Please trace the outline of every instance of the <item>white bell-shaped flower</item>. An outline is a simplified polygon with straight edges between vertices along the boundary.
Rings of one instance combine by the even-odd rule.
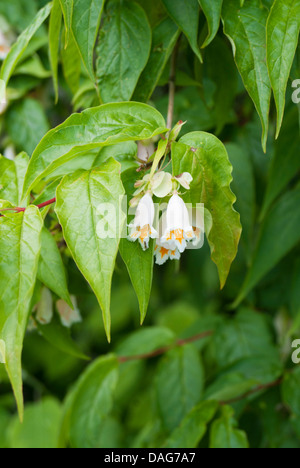
[[[150,194],[146,193],[141,199],[138,204],[134,220],[129,226],[130,232],[128,239],[132,241],[136,241],[138,239],[143,249],[146,250],[149,246],[149,242],[150,238],[157,238],[159,233],[154,229],[153,224],[155,213],[154,203]]]
[[[195,237],[192,225],[191,225],[187,208],[182,198],[175,192],[171,198],[168,204],[166,214],[166,227],[162,236],[160,242],[171,250],[178,249],[181,254],[186,248],[186,242],[194,239]]]
[[[180,259],[180,252],[176,247],[171,249],[169,244],[161,242],[161,238],[166,229],[166,211],[164,211],[159,221],[159,236],[160,238],[156,240],[155,250],[154,253],[156,261],[156,264],[161,265],[165,263],[168,260]]]

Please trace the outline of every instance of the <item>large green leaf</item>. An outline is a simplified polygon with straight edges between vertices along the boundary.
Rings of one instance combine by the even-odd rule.
[[[197,0],[161,0],[170,16],[184,33],[189,41],[191,47],[201,62],[202,62],[202,56],[199,48],[198,41],[199,20],[200,10],[199,4]]]
[[[59,431],[61,418],[61,405],[55,398],[47,397],[40,401],[39,402],[27,405],[24,412],[24,422],[20,423],[19,419],[15,417],[9,426],[8,435],[9,442],[11,447],[24,449],[31,448],[57,448],[58,444]]]
[[[203,72],[204,76],[203,83],[205,97],[208,102],[208,107],[214,111],[214,116],[216,123],[216,135],[220,134],[225,124],[234,122],[235,118],[233,111],[235,100],[238,90],[238,74],[230,48],[226,42],[218,37],[212,43],[205,52],[205,59],[203,67]],[[210,95],[209,93],[212,86],[215,87],[212,104],[209,101]],[[199,127],[204,130],[206,128]]]
[[[94,71],[93,66],[94,48],[97,36],[104,4],[104,0],[77,0],[74,4],[72,20],[72,31],[83,61],[92,80],[94,81]]]
[[[292,178],[296,176],[300,168],[299,152],[300,142],[300,136],[298,118],[298,111],[295,105],[286,116],[284,120],[281,134],[275,146],[275,153],[271,162],[268,180],[261,216],[263,218],[272,203],[291,180]]]
[[[65,270],[60,253],[54,238],[47,228],[43,228],[41,238],[41,250],[37,278],[45,285],[55,293],[59,297],[64,300],[73,308],[73,306],[69,295]]]
[[[277,128],[276,137],[279,134],[284,114],[286,89],[298,42],[300,27],[300,0],[276,0],[271,9],[267,24],[267,62],[271,84],[274,94],[277,111]]]
[[[202,49],[203,48],[210,44],[216,35],[218,31],[220,23],[223,0],[214,0],[213,2],[210,0],[199,0],[200,5],[206,17],[208,25],[208,30],[209,32],[207,37],[202,45]]]
[[[168,352],[161,361],[156,375],[155,382],[158,408],[164,427],[170,431],[175,429],[191,409],[200,401],[204,383],[204,374],[199,354],[196,348],[192,345],[188,344]]]
[[[173,171],[175,175],[189,171],[194,178],[187,196],[192,203],[204,203],[205,207],[210,211],[213,223],[211,230],[207,234],[212,254],[212,258],[218,268],[221,286],[225,284],[232,262],[236,255],[241,232],[240,218],[238,213],[232,207],[236,199],[230,188],[232,168],[224,145],[213,135],[203,132],[192,132],[181,138],[179,143],[173,143],[172,150]]]
[[[226,369],[234,363],[256,356],[265,356],[265,361],[269,356],[278,358],[274,342],[273,331],[266,317],[263,315],[250,309],[241,308],[235,316],[224,320],[214,333],[214,338],[210,343],[211,353],[215,355],[218,368],[222,369]],[[273,376],[269,377],[265,371],[265,376],[272,380]],[[223,352],[218,354],[221,345]],[[253,378],[253,374],[249,377]]]
[[[18,151],[25,151],[31,155],[40,140],[49,130],[49,124],[44,109],[39,101],[31,98],[25,98],[25,99],[11,106],[6,114],[6,127],[8,132]]]
[[[102,427],[111,410],[113,402],[113,393],[116,387],[118,376],[118,362],[115,356],[109,355],[95,360],[86,370],[82,375],[66,401],[65,415],[63,429],[64,433],[63,435],[66,440],[69,440],[73,448],[98,448],[101,437]]]
[[[40,10],[36,16],[31,24],[24,30],[15,43],[12,47],[3,64],[1,70],[0,75],[0,79],[2,79],[6,85],[10,78],[19,61],[24,53],[30,41],[36,32],[49,15],[52,7],[52,3],[48,3],[45,7]],[[0,100],[1,102],[4,96],[0,95]]]
[[[148,60],[151,46],[151,29],[146,15],[144,11],[139,5],[132,1],[125,0],[121,2],[117,0],[109,3],[108,9],[100,35],[99,44],[97,50],[97,75],[100,95],[103,103],[110,102],[127,101],[131,98],[139,78]]]
[[[300,187],[297,188],[285,194],[267,214],[261,227],[257,244],[253,257],[251,266],[249,270],[241,290],[234,304],[234,306],[240,303],[261,279],[300,241],[300,213],[299,209],[300,197]]]
[[[24,213],[9,214],[0,218],[0,335],[0,339],[4,341],[6,350],[5,355],[6,360],[5,365],[14,390],[20,416],[22,418],[23,410],[21,356],[25,331],[30,310],[30,304],[36,278],[40,248],[40,236],[43,223],[41,215],[37,207],[29,206]]]
[[[139,301],[141,323],[145,320],[151,293],[153,274],[154,250],[154,242],[151,241],[147,250],[143,251],[138,241],[132,242],[125,238],[122,238],[120,244],[120,253],[128,271],[132,283]],[[137,178],[137,174],[135,169],[129,169],[123,173],[122,178],[123,183],[127,197],[128,202],[132,198],[134,190],[134,184]]]
[[[64,237],[78,267],[91,286],[96,295],[102,310],[104,323],[108,339],[110,340],[110,328],[111,324],[110,313],[110,297],[112,277],[119,245],[120,233],[124,222],[123,215],[120,211],[121,204],[120,199],[124,193],[124,189],[120,179],[120,164],[110,158],[102,167],[88,171],[77,171],[74,175],[65,176],[57,191],[57,197],[56,212],[63,229]],[[105,218],[105,212],[109,213]]]
[[[62,12],[61,7],[60,0],[53,0],[53,6],[50,17],[49,26],[49,56],[52,73],[55,93],[56,101],[58,100],[58,65],[59,51],[61,30],[62,16]]]
[[[0,156],[0,199],[8,200],[9,201],[17,207],[21,202],[23,189],[23,184],[29,160],[28,155],[23,152],[18,155],[13,161]]]
[[[151,97],[156,86],[161,76],[177,40],[180,32],[178,28],[171,18],[167,17],[160,22],[153,30],[152,48],[147,65],[141,75],[134,93],[133,99],[137,101],[147,102]]]
[[[63,164],[92,149],[116,144],[122,142],[148,139],[166,131],[165,122],[161,114],[153,108],[144,104],[126,102],[109,104],[86,110],[80,114],[73,114],[62,124],[48,133],[42,140],[32,155],[26,176],[24,192],[28,193],[43,177],[52,173]]]
[[[201,403],[192,409],[182,421],[178,427],[173,431],[164,446],[166,448],[196,448],[206,432],[207,425],[214,416],[218,406],[216,402],[212,401],[206,401]]]
[[[245,2],[243,7],[240,9],[240,0],[224,0],[222,13],[225,33],[231,42],[236,63],[246,88],[254,103],[261,120],[263,130],[262,143],[265,151],[268,133],[268,125],[271,94],[271,86],[266,63],[266,25],[268,14],[267,9],[261,6],[260,0],[253,0]]]
[[[210,448],[249,448],[249,444],[247,438],[246,433],[236,428],[237,424],[234,418],[234,413],[233,409],[229,406],[224,406],[222,409],[222,414],[220,418],[213,422],[211,429],[210,436]]]

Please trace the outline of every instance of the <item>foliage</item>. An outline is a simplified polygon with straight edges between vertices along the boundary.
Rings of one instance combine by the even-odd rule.
[[[197,448],[279,448],[300,446],[299,345],[300,341],[299,174],[300,0],[93,0],[13,0],[0,2],[0,288],[0,447],[24,448]],[[185,206],[201,204],[202,221],[199,225]],[[171,213],[180,211],[188,222],[181,226],[170,224]],[[159,218],[152,210],[153,201],[168,210]],[[184,249],[193,246],[205,235],[204,247]]]

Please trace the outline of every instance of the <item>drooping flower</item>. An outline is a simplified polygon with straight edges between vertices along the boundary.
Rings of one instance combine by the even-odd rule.
[[[74,296],[70,296],[73,306],[73,310],[68,303],[61,299],[56,302],[56,307],[59,314],[62,325],[68,328],[70,328],[73,324],[82,322],[82,318],[78,307],[76,297]]]
[[[170,249],[168,245],[164,244],[157,240],[156,243],[154,254],[156,259],[156,264],[160,265],[164,264],[167,260],[179,260],[180,258],[180,253],[178,249],[177,248],[173,249]]]
[[[181,254],[185,249],[188,241],[194,240],[195,236],[189,217],[188,210],[182,198],[176,193],[174,193],[171,198],[168,204],[166,212],[166,227],[162,236],[160,242],[171,250],[175,250],[177,248]]]
[[[188,209],[189,218],[193,228],[194,236],[195,236],[192,242],[193,247],[196,247],[203,243],[204,237],[203,239],[204,233],[204,206],[189,208]]]
[[[138,239],[143,249],[146,250],[149,246],[149,242],[150,238],[157,238],[159,233],[154,229],[153,224],[155,213],[154,204],[150,193],[146,193],[141,199],[138,204],[134,220],[129,226],[130,232],[128,239],[132,241],[136,241]]]
[[[1,30],[0,32],[0,60],[5,60],[10,50],[10,43],[7,39],[7,38]]]

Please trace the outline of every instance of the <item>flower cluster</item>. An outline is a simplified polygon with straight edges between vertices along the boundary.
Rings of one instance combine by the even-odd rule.
[[[131,201],[131,206],[137,206],[136,213],[133,221],[129,226],[130,231],[128,239],[134,241],[138,240],[143,250],[147,250],[151,238],[156,240],[155,251],[156,263],[160,265],[164,263],[169,259],[176,259],[178,260],[187,247],[188,243],[192,243],[195,247],[199,242],[204,228],[203,223],[193,219],[192,210],[188,209],[178,192],[180,186],[189,191],[192,180],[192,176],[187,172],[175,177],[168,173],[163,171],[158,171],[151,177],[148,173],[143,179],[138,181],[135,185],[136,190],[134,197]],[[159,198],[170,197],[166,210],[164,210],[158,222],[158,228],[155,227],[156,216],[153,195]]]

